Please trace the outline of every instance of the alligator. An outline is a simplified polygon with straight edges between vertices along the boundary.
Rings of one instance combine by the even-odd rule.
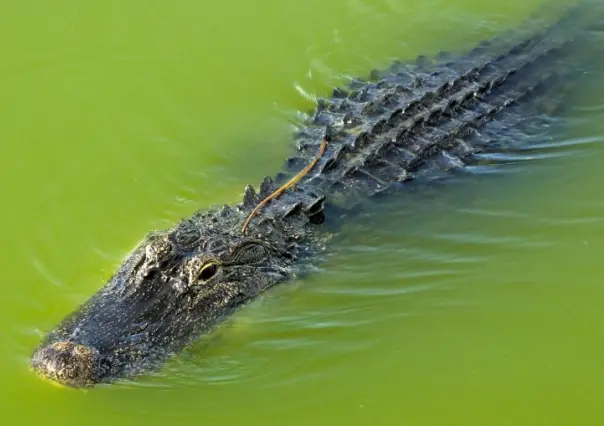
[[[106,284],[47,334],[31,356],[31,368],[38,374],[68,387],[83,388],[140,376],[157,369],[252,300],[273,287],[309,273],[328,246],[333,230],[364,208],[363,200],[384,200],[451,173],[490,161],[484,154],[516,149],[523,131],[530,132],[530,121],[560,113],[577,83],[585,80],[603,27],[597,2],[584,1],[543,22],[525,25],[530,31],[512,31],[492,37],[467,52],[420,56],[416,62],[395,61],[389,68],[373,72],[365,79],[356,78],[316,102],[316,108],[298,125],[290,158],[276,175],[264,179],[257,190],[248,184],[239,203],[200,210],[166,230],[151,232],[124,260]]]

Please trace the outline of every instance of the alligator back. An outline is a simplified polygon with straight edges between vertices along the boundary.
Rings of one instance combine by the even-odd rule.
[[[367,80],[355,79],[347,89],[337,88],[329,99],[320,99],[314,111],[300,127],[296,135],[295,154],[286,161],[286,172],[278,175],[275,184],[268,178],[263,182],[259,198],[249,186],[243,203],[249,207],[276,188],[277,184],[303,168],[319,150],[323,138],[330,140],[328,147],[315,169],[298,188],[270,207],[266,214],[273,217],[289,213],[301,203],[306,206],[325,195],[329,205],[349,208],[359,200],[407,185],[410,181],[438,176],[451,170],[478,163],[481,152],[510,149],[522,141],[523,129],[529,134],[530,121],[558,112],[589,63],[587,59],[601,46],[602,34],[593,31],[602,26],[602,7],[592,2],[583,2],[562,14],[563,18],[536,31],[537,23],[527,24],[525,29],[485,42],[465,55],[439,55],[435,58],[419,57],[416,64],[395,63],[385,71],[373,71]]]

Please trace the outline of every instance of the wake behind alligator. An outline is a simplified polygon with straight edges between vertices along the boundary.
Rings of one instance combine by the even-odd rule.
[[[576,85],[590,76],[590,59],[601,45],[602,8],[595,3],[584,2],[565,11],[557,21],[539,25],[539,29],[500,36],[462,55],[442,55],[432,60],[425,58],[413,65],[396,62],[387,70],[372,73],[368,80],[354,80],[347,89],[337,88],[329,99],[321,99],[296,136],[295,155],[288,159],[283,172],[264,180],[257,191],[247,186],[241,204],[200,211],[170,229],[151,233],[123,262],[108,283],[46,337],[32,356],[32,367],[37,373],[67,386],[83,387],[135,376],[156,369],[202,334],[209,331],[237,309],[274,286],[302,275],[328,245],[330,230],[348,218],[363,201],[379,196],[404,197],[408,188],[485,161],[479,154],[514,149],[522,139],[517,135],[530,133],[533,123],[550,114],[561,114]],[[278,190],[282,183],[302,170],[306,172],[296,184],[264,203],[260,203]]]

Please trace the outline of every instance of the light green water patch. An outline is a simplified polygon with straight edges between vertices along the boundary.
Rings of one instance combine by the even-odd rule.
[[[601,278],[604,205],[601,198],[602,111],[598,84],[578,96],[580,123],[566,131],[569,155],[521,165],[513,173],[473,179],[411,198],[413,205],[392,205],[373,220],[351,223],[337,239],[320,273],[277,290],[242,311],[212,335],[154,375],[132,382],[81,392],[53,387],[28,371],[28,358],[43,334],[101,286],[127,252],[152,228],[167,226],[200,207],[238,201],[244,186],[276,173],[289,149],[291,125],[297,112],[311,109],[313,97],[325,94],[348,76],[363,75],[395,58],[410,59],[419,54],[468,46],[519,23],[544,2],[510,0],[505,2],[360,0],[256,2],[34,1],[5,4],[0,19],[0,173],[3,207],[0,211],[0,252],[4,267],[3,295],[0,299],[1,397],[5,421],[23,424],[198,424],[202,423],[283,425],[362,424],[407,425],[601,425],[602,345],[599,336],[604,295]]]

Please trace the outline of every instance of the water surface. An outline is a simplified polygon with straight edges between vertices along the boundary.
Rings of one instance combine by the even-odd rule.
[[[238,201],[244,186],[276,172],[287,154],[296,113],[312,107],[313,100],[349,76],[364,75],[396,58],[411,60],[416,55],[466,47],[519,23],[544,2],[536,0],[496,2],[428,0],[368,0],[219,2],[114,0],[93,2],[31,0],[6,4],[0,17],[0,188],[4,196],[0,217],[0,251],[4,267],[3,295],[0,299],[0,385],[5,421],[22,424],[159,425],[171,421],[187,424],[337,425],[599,425],[604,421],[601,408],[604,349],[599,330],[604,320],[601,258],[604,247],[604,202],[601,196],[604,92],[596,83],[577,95],[564,132],[555,135],[553,146],[535,150],[497,176],[481,175],[417,194],[343,228],[319,273],[270,293],[157,373],[139,380],[82,392],[57,388],[32,375],[27,360],[41,336],[100,287],[128,251],[151,229],[168,226],[199,208]]]

